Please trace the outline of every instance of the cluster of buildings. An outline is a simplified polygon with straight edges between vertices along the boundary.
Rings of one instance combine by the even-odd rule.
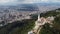
[[[32,30],[27,33],[30,34],[38,34],[38,30],[42,28],[43,25],[47,23],[52,24],[54,24],[51,22],[55,19],[54,18],[53,16],[45,18],[44,17],[40,17],[40,15],[38,15],[38,18],[36,22],[35,21],[35,26]]]
[[[2,25],[2,21],[6,22],[3,24],[11,23],[15,21],[16,21],[20,20],[18,21],[25,19],[30,19],[30,18],[29,14],[24,13],[20,12],[12,12],[5,14],[1,17],[0,18],[0,25]]]

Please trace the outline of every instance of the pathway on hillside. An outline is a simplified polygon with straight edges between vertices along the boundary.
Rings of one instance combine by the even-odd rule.
[[[42,26],[40,27],[39,28],[37,32],[37,34],[39,34],[39,33],[41,30]]]

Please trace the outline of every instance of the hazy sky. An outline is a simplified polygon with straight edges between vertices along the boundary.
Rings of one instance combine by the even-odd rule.
[[[24,3],[22,4],[27,3],[25,4],[34,3],[60,3],[60,0],[0,0],[0,4],[20,4]]]

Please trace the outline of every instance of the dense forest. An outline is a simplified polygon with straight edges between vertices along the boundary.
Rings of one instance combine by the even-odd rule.
[[[16,21],[12,23],[10,23],[2,27],[0,27],[0,34],[27,34],[27,32],[31,30],[34,26],[35,19],[32,19],[28,20]]]
[[[57,9],[52,11],[47,12],[43,14],[44,13],[40,14],[44,17],[53,16],[55,17],[53,22],[51,23],[53,23],[52,26],[53,27],[50,27],[51,25],[47,23],[48,24],[43,25],[43,27],[40,32],[40,34],[60,34],[60,9]],[[59,11],[55,11],[57,10],[58,10]],[[58,16],[57,17],[57,15],[58,15]]]

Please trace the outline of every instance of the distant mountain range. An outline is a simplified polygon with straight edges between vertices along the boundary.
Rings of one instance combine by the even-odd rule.
[[[0,9],[11,9],[19,11],[35,11],[39,10],[43,8],[46,8],[49,10],[50,9],[55,9],[60,7],[60,4],[58,3],[36,3],[32,4],[25,4],[13,5],[1,6],[0,4]],[[54,7],[55,8],[53,8],[53,7]],[[43,9],[44,10],[46,9]]]

